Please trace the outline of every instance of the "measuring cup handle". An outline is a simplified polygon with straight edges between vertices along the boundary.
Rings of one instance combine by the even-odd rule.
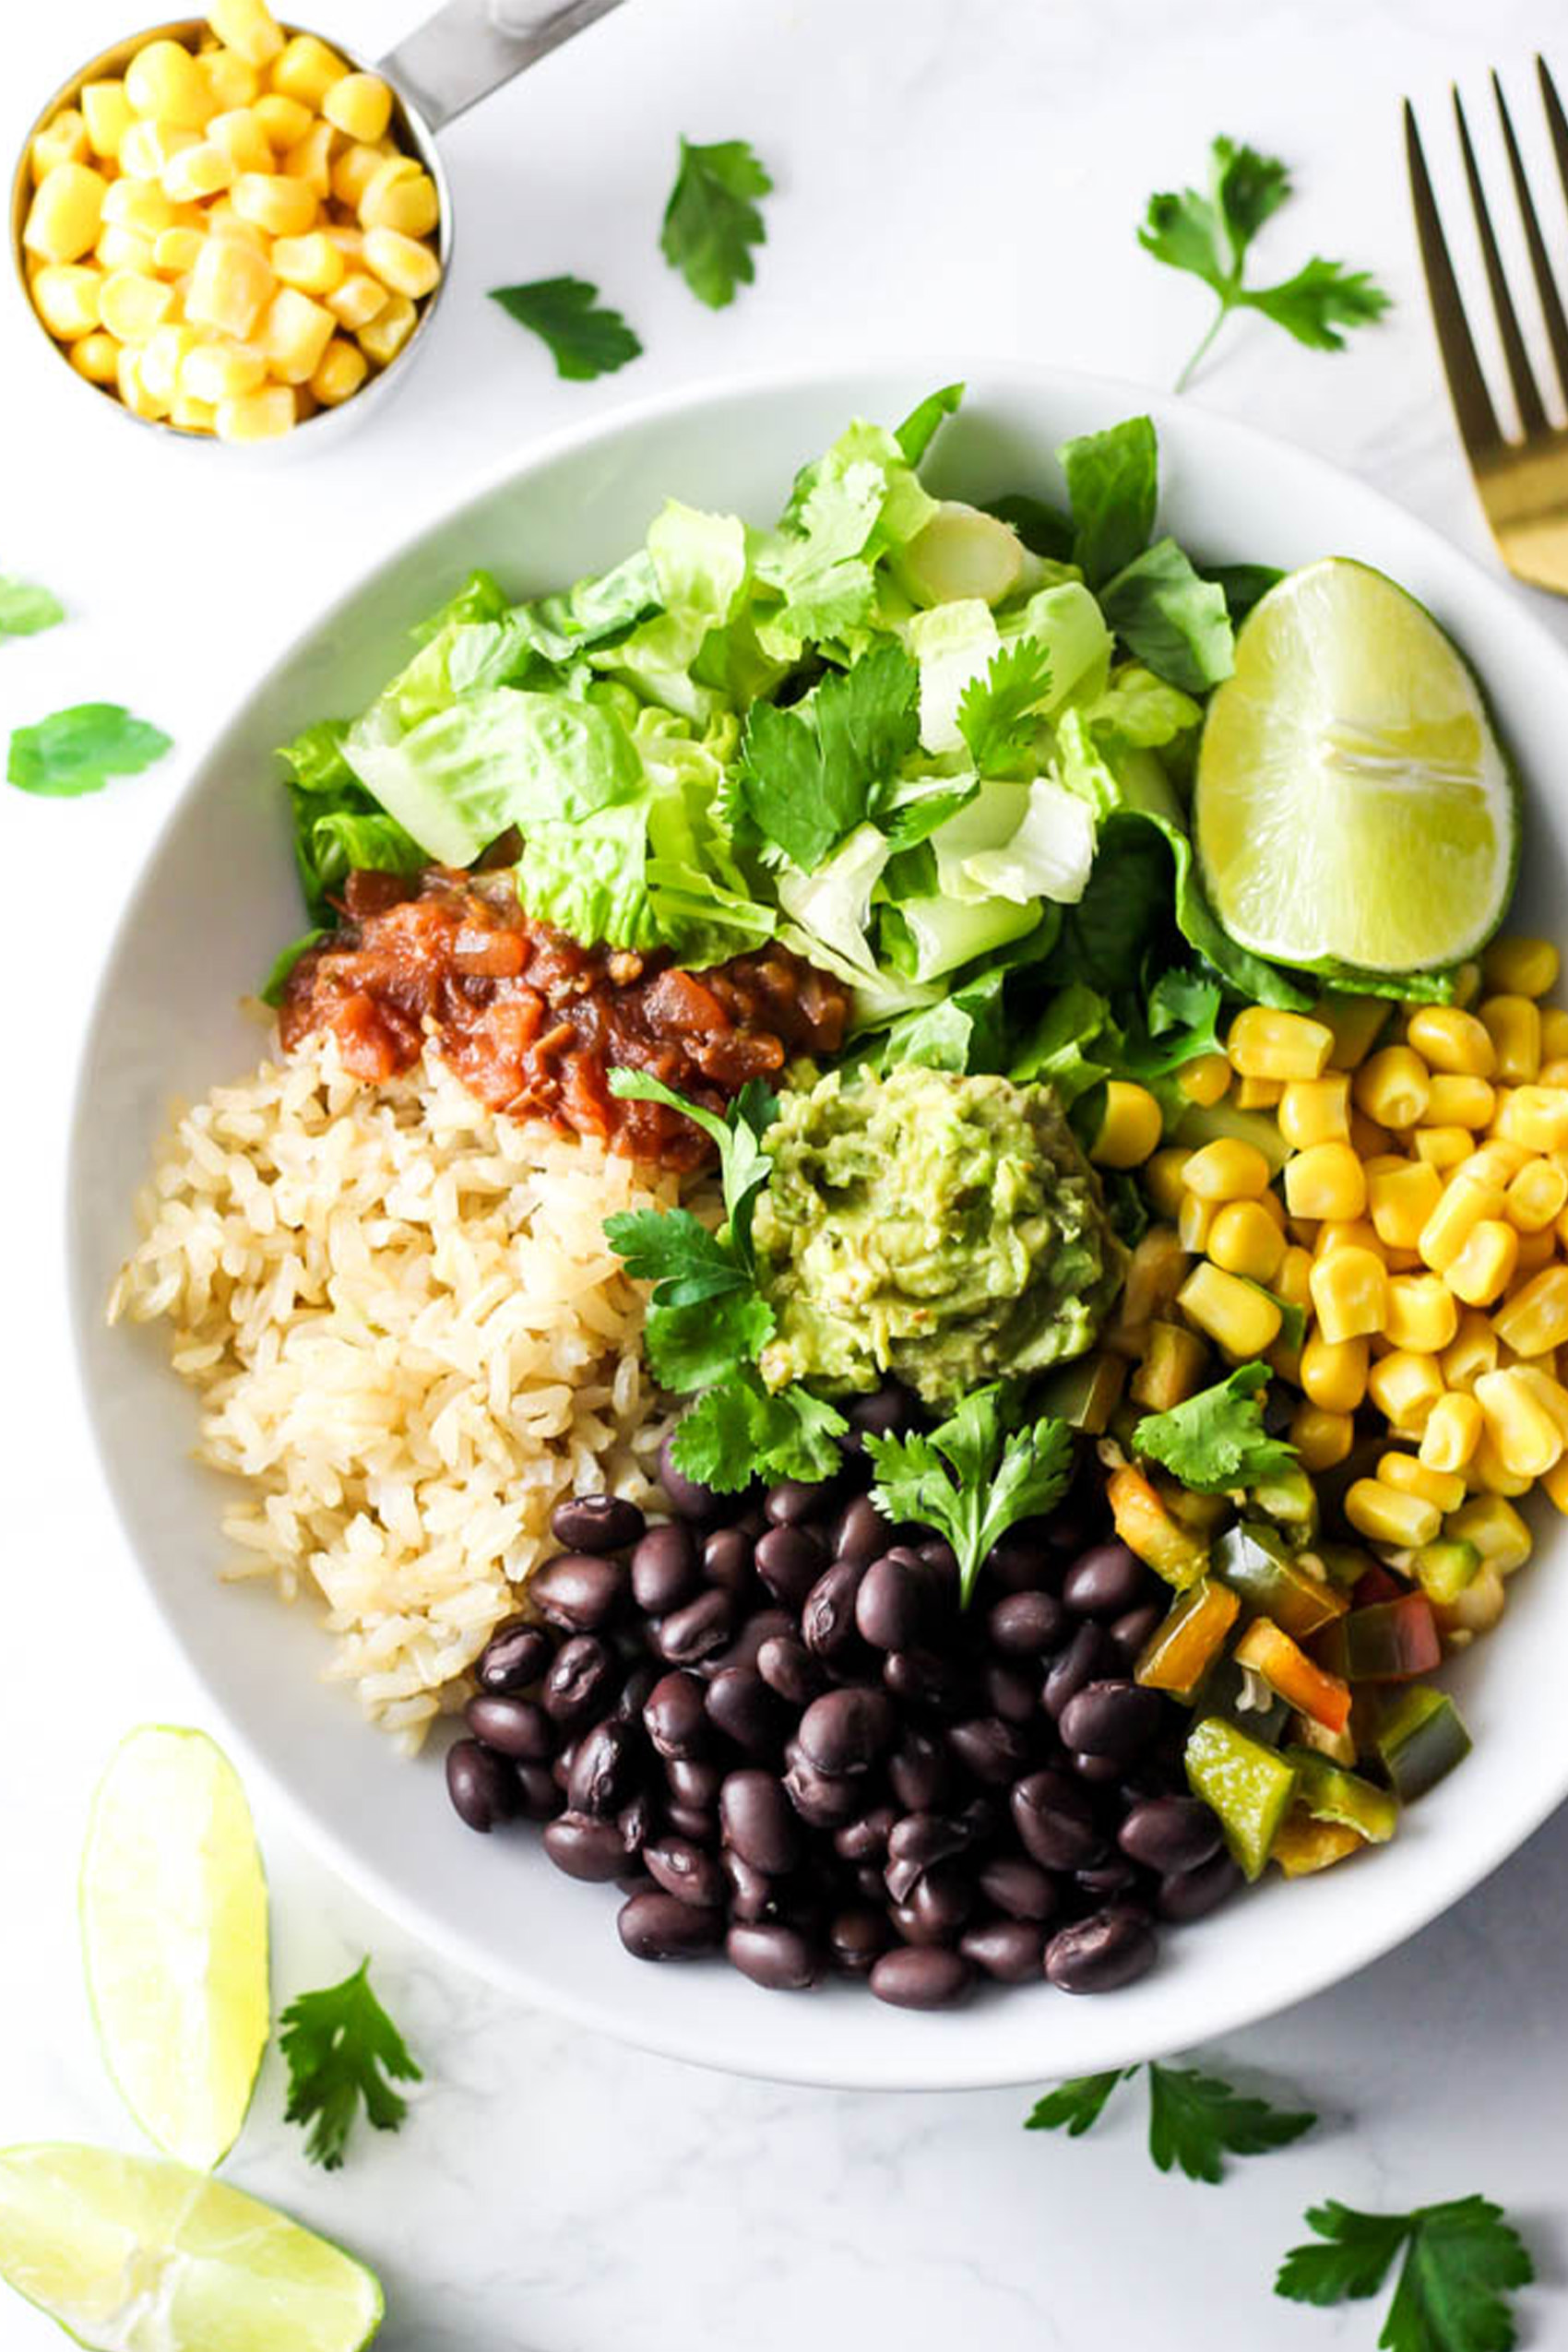
[[[621,0],[451,0],[381,61],[381,67],[434,130],[621,4]]]

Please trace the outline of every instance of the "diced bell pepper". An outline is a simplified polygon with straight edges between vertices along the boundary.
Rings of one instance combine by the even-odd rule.
[[[1400,1799],[1408,1804],[1421,1797],[1464,1760],[1473,1743],[1449,1694],[1424,1684],[1402,1692],[1390,1701],[1384,1713],[1375,1743],[1378,1754]]]
[[[1239,1598],[1226,1586],[1204,1577],[1177,1597],[1161,1623],[1150,1636],[1136,1663],[1135,1680],[1146,1687],[1162,1690],[1189,1704],[1218,1656],[1241,1608]]]
[[[1200,1722],[1189,1736],[1185,1750],[1186,1771],[1191,1790],[1217,1814],[1229,1850],[1248,1879],[1255,1880],[1265,1868],[1300,1784],[1297,1770],[1222,1717],[1210,1716]]]
[[[1279,1534],[1266,1524],[1248,1520],[1222,1534],[1212,1547],[1212,1573],[1239,1595],[1251,1612],[1270,1618],[1296,1640],[1303,1640],[1346,1610],[1347,1598],[1312,1570],[1316,1554],[1290,1552]]]

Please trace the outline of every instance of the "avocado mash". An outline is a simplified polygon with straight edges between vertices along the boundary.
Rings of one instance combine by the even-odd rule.
[[[950,1403],[982,1383],[1035,1372],[1089,1348],[1119,1284],[1123,1253],[1107,1222],[1097,1180],[1077,1147],[1051,1088],[991,1075],[964,1076],[906,1065],[886,1075],[829,1074],[808,1092],[787,1095],[767,1140],[774,1170],[754,1218],[760,1276],[778,1324],[759,1361],[770,1386],[802,1378],[837,1390],[870,1390],[891,1372],[932,1404]]]

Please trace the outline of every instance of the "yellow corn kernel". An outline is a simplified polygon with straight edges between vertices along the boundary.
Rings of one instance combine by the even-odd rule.
[[[198,143],[197,133],[150,120],[135,119],[122,139],[118,158],[121,172],[134,179],[160,184],[163,172],[179,152]]]
[[[1492,1039],[1479,1018],[1452,1004],[1418,1006],[1411,1014],[1407,1031],[1409,1044],[1432,1071],[1491,1078],[1497,1067]]]
[[[1472,1152],[1457,1172],[1487,1184],[1505,1187],[1532,1157],[1524,1146],[1495,1134]]]
[[[212,237],[236,241],[269,266],[273,240],[261,230],[235,212],[228,196],[224,195],[208,208],[205,216],[207,233]]]
[[[160,182],[164,192],[174,203],[197,202],[226,191],[236,177],[232,159],[218,143],[202,140],[174,155],[165,167]]]
[[[350,73],[346,61],[315,36],[304,32],[289,39],[272,65],[270,77],[272,89],[314,110],[319,110],[328,90]]]
[[[1192,1396],[1204,1384],[1209,1357],[1202,1338],[1185,1326],[1157,1320],[1149,1325],[1146,1353],[1134,1372],[1128,1386],[1129,1398],[1152,1412],[1167,1411]]]
[[[1184,1190],[1183,1171],[1190,1154],[1187,1148],[1177,1146],[1168,1146],[1156,1152],[1146,1165],[1142,1176],[1143,1190],[1158,1215],[1173,1222],[1179,1215]],[[327,307],[336,307],[329,298]]]
[[[190,432],[212,434],[215,431],[216,407],[177,390],[171,405],[168,422],[176,428]]]
[[[1544,1063],[1568,1056],[1568,1010],[1555,1006],[1542,1005],[1541,1010],[1541,1051]]]
[[[220,42],[239,54],[247,64],[259,68],[272,64],[283,51],[285,37],[264,0],[210,0],[206,18]]]
[[[50,332],[63,341],[72,341],[89,335],[100,327],[101,278],[98,270],[81,264],[46,265],[34,276],[30,291],[36,309]]]
[[[1543,1360],[1538,1362],[1519,1363],[1507,1367],[1530,1396],[1548,1415],[1568,1446],[1568,1392],[1558,1379],[1552,1367],[1555,1360]]]
[[[1485,1564],[1503,1576],[1511,1574],[1529,1561],[1534,1544],[1526,1523],[1505,1500],[1491,1496],[1467,1500],[1446,1522],[1444,1533],[1453,1538],[1474,1543]]]
[[[1324,1259],[1347,1247],[1369,1250],[1380,1256],[1384,1253],[1374,1228],[1367,1218],[1325,1221],[1318,1226],[1313,1249],[1313,1258]]]
[[[1386,1316],[1388,1275],[1382,1257],[1370,1249],[1349,1242],[1313,1261],[1310,1286],[1313,1305],[1322,1337],[1329,1344],[1380,1333]]]
[[[1177,1215],[1177,1231],[1182,1247],[1192,1254],[1206,1252],[1209,1236],[1220,1205],[1205,1199],[1199,1194],[1189,1192],[1184,1194]]]
[[[53,166],[38,184],[30,202],[23,232],[24,247],[46,263],[65,264],[78,261],[93,248],[100,232],[107,184],[101,173],[79,162],[63,162]]]
[[[270,236],[301,236],[314,226],[317,212],[316,196],[304,182],[280,174],[244,172],[234,180],[230,197],[236,215]]]
[[[1368,1372],[1367,1396],[1397,1433],[1419,1438],[1424,1430],[1427,1419],[1445,1387],[1437,1360],[1432,1356],[1396,1349],[1373,1361]]]
[[[273,164],[272,149],[253,108],[242,107],[216,115],[207,127],[207,141],[226,155],[232,168],[232,177],[245,173],[271,174]]]
[[[205,78],[217,113],[248,108],[259,94],[260,86],[257,69],[232,49],[218,48],[198,53],[196,64]],[[207,127],[210,137],[210,120]]]
[[[1129,1257],[1118,1308],[1119,1320],[1129,1324],[1142,1324],[1167,1313],[1189,1268],[1191,1258],[1170,1226],[1154,1226],[1144,1235]]]
[[[168,38],[151,41],[135,53],[125,70],[125,96],[135,115],[176,129],[199,133],[216,109],[210,87],[199,69],[194,54],[176,41]]]
[[[1560,1088],[1568,1087],[1568,1056],[1550,1060],[1543,1060],[1538,1077],[1538,1083],[1545,1087]]]
[[[1554,1224],[1568,1202],[1568,1173],[1560,1163],[1544,1158],[1529,1160],[1509,1182],[1506,1188],[1507,1216],[1522,1233],[1536,1233]]]
[[[279,281],[309,295],[325,295],[340,284],[347,271],[342,253],[318,230],[300,238],[279,238],[274,243],[270,263]]]
[[[1240,1076],[1284,1082],[1321,1077],[1335,1044],[1335,1033],[1324,1022],[1299,1015],[1252,1005],[1237,1015],[1227,1037],[1227,1055]]]
[[[184,323],[172,321],[157,326],[141,346],[138,362],[139,379],[148,395],[161,403],[165,409],[172,409],[176,395],[182,361],[196,340],[196,330]]]
[[[389,228],[375,226],[364,232],[363,259],[368,268],[393,291],[417,301],[431,292],[440,279],[440,265],[431,246]]]
[[[1305,1309],[1310,1306],[1310,1279],[1313,1262],[1309,1251],[1299,1245],[1291,1245],[1285,1250],[1270,1286],[1277,1296],[1287,1303]]]
[[[350,270],[339,285],[326,295],[326,303],[340,325],[354,332],[363,328],[384,310],[391,299],[386,289],[367,273]]]
[[[327,123],[353,141],[373,145],[386,134],[391,117],[392,93],[389,86],[378,75],[350,71],[330,84],[320,101],[321,111]]]
[[[123,343],[137,344],[145,342],[158,326],[168,316],[174,302],[172,287],[156,278],[124,269],[110,274],[102,283],[100,298],[101,324]]]
[[[422,235],[434,229],[439,213],[435,187],[413,158],[400,153],[386,157],[367,182],[358,206],[359,220],[364,230],[382,225],[412,235]]]
[[[1244,1076],[1237,1082],[1235,1099],[1238,1108],[1244,1110],[1270,1110],[1276,1108],[1283,1098],[1284,1081]]]
[[[332,159],[329,169],[330,194],[339,204],[356,213],[371,180],[387,159],[385,149],[375,145],[350,144]]]
[[[1226,1271],[1268,1286],[1272,1281],[1286,1253],[1285,1236],[1259,1202],[1248,1200],[1225,1203],[1216,1211],[1206,1244],[1210,1260]]]
[[[1484,1432],[1484,1412],[1473,1395],[1447,1390],[1433,1404],[1420,1437],[1419,1451],[1420,1462],[1443,1473],[1462,1473],[1469,1464]]]
[[[77,108],[68,107],[62,109],[33,136],[29,155],[35,182],[40,181],[57,163],[85,161],[90,149],[86,123]]]
[[[1215,1052],[1197,1056],[1182,1065],[1176,1075],[1178,1087],[1185,1099],[1203,1107],[1210,1107],[1222,1099],[1229,1089],[1232,1074],[1229,1061],[1223,1053]]]
[[[1511,1471],[1503,1462],[1490,1431],[1483,1428],[1483,1434],[1467,1471],[1467,1482],[1472,1492],[1495,1497],[1516,1499],[1528,1493],[1533,1482],[1528,1477]]]
[[[1446,1272],[1458,1257],[1473,1228],[1480,1221],[1501,1219],[1505,1208],[1505,1195],[1498,1183],[1487,1183],[1461,1170],[1451,1177],[1438,1204],[1422,1229],[1417,1245],[1423,1260],[1434,1272]]]
[[[1278,1123],[1282,1135],[1295,1149],[1301,1150],[1324,1142],[1349,1141],[1349,1074],[1331,1070],[1319,1079],[1294,1081],[1286,1087],[1278,1109]]]
[[[215,234],[207,240],[194,267],[185,300],[185,315],[191,320],[244,341],[251,333],[273,292],[275,281],[269,264],[240,239]]]
[[[1380,1457],[1375,1473],[1379,1480],[1397,1491],[1420,1496],[1444,1514],[1458,1510],[1465,1501],[1466,1486],[1464,1478],[1454,1471],[1445,1471],[1408,1454],[1390,1452]]]
[[[285,153],[308,133],[313,119],[311,110],[293,98],[276,91],[267,91],[255,101],[253,109],[275,155]]]
[[[282,159],[284,174],[305,184],[322,203],[331,197],[330,156],[335,135],[330,125],[318,118],[297,143],[286,151]]]
[[[1519,1231],[1518,1248],[1513,1282],[1516,1287],[1522,1276],[1530,1276],[1549,1265],[1555,1256],[1556,1236],[1553,1229],[1540,1229],[1533,1232]]]
[[[68,355],[73,365],[88,380],[104,386],[116,382],[119,347],[113,337],[104,332],[96,331],[71,345]]]
[[[166,412],[166,404],[160,401],[140,381],[139,350],[137,347],[117,346],[116,384],[122,403],[134,414],[150,421],[159,421]]]
[[[1360,1066],[1353,1077],[1354,1100],[1364,1114],[1385,1128],[1398,1130],[1416,1125],[1427,1116],[1431,1092],[1430,1075],[1425,1063],[1407,1044],[1384,1047]]]
[[[1498,1079],[1507,1085],[1534,1082],[1540,1065],[1540,1013],[1535,1003],[1525,995],[1489,996],[1478,1005],[1478,1014],[1493,1042]]]
[[[1269,1164],[1259,1147],[1239,1137],[1220,1137],[1191,1153],[1182,1174],[1188,1190],[1211,1202],[1260,1196],[1269,1190],[1270,1175]]]
[[[1459,1327],[1459,1307],[1441,1277],[1426,1273],[1391,1276],[1387,1288],[1387,1306],[1383,1333],[1396,1349],[1438,1355],[1454,1342]]]
[[[1159,1107],[1152,1094],[1140,1085],[1111,1079],[1105,1087],[1105,1103],[1100,1127],[1088,1157],[1097,1164],[1121,1170],[1134,1168],[1147,1159],[1160,1141],[1162,1123]],[[323,314],[330,330],[331,314]]]
[[[1568,1090],[1526,1083],[1501,1095],[1495,1123],[1495,1134],[1503,1140],[1524,1146],[1526,1151],[1545,1154],[1568,1150]]]
[[[1326,1410],[1308,1401],[1298,1407],[1289,1426],[1289,1442],[1295,1446],[1303,1468],[1313,1474],[1324,1472],[1345,1461],[1351,1450],[1355,1435],[1355,1421],[1351,1414]]]
[[[373,364],[385,367],[397,356],[413,331],[418,315],[413,303],[406,296],[395,292],[389,294],[386,304],[357,335],[360,346]]]
[[[1449,1289],[1469,1306],[1488,1306],[1502,1296],[1515,1272],[1521,1240],[1515,1229],[1502,1218],[1484,1218],[1472,1227],[1458,1255],[1443,1271]]]
[[[228,443],[253,443],[277,438],[292,429],[297,418],[293,390],[288,385],[267,384],[254,391],[217,404],[213,426],[218,438]]]
[[[1337,1221],[1359,1220],[1367,1206],[1368,1186],[1361,1162],[1348,1142],[1323,1141],[1301,1149],[1287,1162],[1283,1173],[1286,1206],[1292,1216]]]
[[[1496,1109],[1496,1091],[1491,1081],[1471,1075],[1438,1072],[1431,1077],[1426,1122],[1433,1125],[1454,1124],[1479,1132],[1487,1128]]]
[[[1541,1489],[1559,1513],[1568,1515],[1568,1452],[1539,1481]]]
[[[1521,1372],[1503,1369],[1480,1378],[1474,1393],[1485,1417],[1486,1431],[1505,1468],[1515,1477],[1532,1480],[1544,1475],[1562,1455],[1564,1440],[1562,1429]]]
[[[1352,1107],[1349,1121],[1349,1142],[1364,1161],[1388,1152],[1396,1140],[1389,1131],[1371,1119],[1360,1110]]]
[[[194,269],[205,241],[203,232],[194,228],[176,225],[160,232],[153,244],[153,266],[161,276],[179,277]]]
[[[290,385],[308,383],[333,336],[334,323],[331,314],[297,290],[284,286],[278,290],[260,319],[255,333],[274,376]]]
[[[1568,1267],[1554,1264],[1535,1274],[1493,1316],[1491,1324],[1498,1340],[1520,1357],[1532,1358],[1544,1354],[1568,1340]]]
[[[1352,1415],[1366,1395],[1369,1368],[1369,1349],[1365,1337],[1329,1343],[1319,1331],[1309,1334],[1301,1355],[1301,1386],[1312,1402],[1325,1410]]]
[[[1361,1479],[1351,1484],[1344,1499],[1345,1515],[1352,1526],[1372,1541],[1403,1549],[1422,1545],[1436,1539],[1442,1526],[1442,1516],[1436,1505],[1420,1497],[1386,1485],[1379,1479]]]
[[[260,388],[266,380],[267,369],[264,354],[252,346],[222,338],[197,343],[183,355],[177,386],[180,393],[216,409],[220,403],[238,399]]]
[[[1329,1026],[1335,1039],[1327,1065],[1331,1071],[1350,1072],[1365,1059],[1387,1023],[1390,1009],[1386,999],[1334,993],[1324,997],[1313,1008],[1312,1018]]]
[[[340,338],[335,338],[327,346],[310,381],[310,390],[323,406],[339,405],[360,388],[368,373],[368,364],[357,346]]]
[[[1229,1354],[1240,1360],[1256,1358],[1271,1346],[1280,1332],[1282,1317],[1278,1304],[1248,1283],[1206,1262],[1196,1266],[1177,1294],[1177,1301],[1190,1319]]]
[[[165,230],[174,225],[177,218],[173,203],[159,183],[125,177],[110,184],[103,201],[101,220],[104,225],[120,227],[147,241],[152,241]]]
[[[89,148],[98,157],[117,161],[121,141],[135,119],[125,91],[124,81],[115,77],[85,84],[78,96]]]
[[[148,276],[155,273],[154,245],[153,241],[112,224],[103,230],[94,252],[94,258],[105,271],[129,270]]]
[[[1439,1362],[1447,1389],[1472,1394],[1477,1378],[1498,1368],[1500,1344],[1489,1319],[1479,1312],[1470,1311],[1462,1314],[1455,1339],[1440,1354]]]
[[[1560,952],[1552,943],[1542,938],[1514,935],[1494,940],[1482,955],[1483,976],[1489,988],[1502,993],[1535,999],[1544,996],[1556,985],[1561,967]]]
[[[1390,1249],[1418,1250],[1422,1230],[1442,1199],[1443,1187],[1441,1173],[1420,1158],[1368,1173],[1369,1212],[1380,1241]]]
[[[1446,1175],[1470,1156],[1474,1145],[1471,1132],[1460,1126],[1422,1126],[1416,1131],[1412,1139],[1416,1153],[1422,1161],[1435,1169],[1442,1175]]]

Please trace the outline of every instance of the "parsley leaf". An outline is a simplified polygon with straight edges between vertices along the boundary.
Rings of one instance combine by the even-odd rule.
[[[1241,2095],[1223,2080],[1194,2070],[1148,2064],[1149,2100],[1149,2152],[1157,2168],[1168,2173],[1174,2163],[1188,2179],[1216,2184],[1224,2177],[1223,2156],[1257,2155],[1291,2144],[1313,2127],[1317,2119],[1313,2112],[1279,2110],[1262,2098]]]
[[[1269,1380],[1268,1366],[1255,1361],[1241,1364],[1220,1382],[1163,1413],[1141,1418],[1132,1432],[1134,1450],[1166,1467],[1190,1491],[1216,1493],[1249,1484],[1296,1465],[1296,1450],[1285,1441],[1269,1437],[1264,1430],[1260,1395]]]
[[[101,790],[111,776],[140,773],[171,749],[171,738],[154,726],[132,716],[124,707],[108,703],[86,703],[63,709],[11,733],[6,772],[7,780],[20,790],[38,796],[77,797]]]
[[[1268,288],[1248,288],[1244,282],[1245,255],[1257,232],[1293,192],[1285,163],[1222,136],[1211,142],[1209,190],[1159,193],[1150,197],[1138,242],[1158,261],[1201,278],[1218,299],[1218,312],[1176,382],[1183,389],[1229,314],[1246,307],[1266,315],[1308,348],[1336,350],[1344,348],[1345,329],[1373,322],[1389,308],[1390,299],[1367,272],[1350,270],[1344,264],[1313,256],[1294,276]]]
[[[992,658],[986,674],[973,678],[965,688],[957,707],[956,722],[979,775],[989,778],[1005,775],[1028,761],[1039,725],[1034,711],[1050,688],[1051,657],[1040,640],[1026,636],[1001,648]]]
[[[1004,1393],[999,1383],[967,1396],[949,1419],[928,1435],[865,1439],[876,1475],[871,1500],[895,1524],[910,1519],[934,1526],[951,1541],[959,1562],[961,1606],[968,1606],[985,1555],[1010,1526],[1050,1510],[1066,1488],[1073,1466],[1071,1431],[1063,1421],[1049,1415],[1007,1434]]]
[[[369,1984],[367,1957],[355,1973],[336,1986],[303,1994],[283,2010],[279,2045],[289,2070],[290,2083],[285,2119],[311,2125],[305,2153],[327,2169],[339,2168],[359,2102],[362,2100],[367,2120],[376,2129],[398,2129],[407,2111],[406,2100],[391,2086],[394,2080],[419,2081],[422,2073]]]
[[[679,1422],[673,1443],[674,1462],[682,1473],[719,1491],[735,1491],[749,1486],[757,1477],[818,1481],[830,1476],[842,1466],[837,1442],[849,1426],[836,1408],[796,1384],[777,1392],[767,1392],[754,1370],[738,1370],[707,1390]]]
[[[65,618],[64,607],[52,591],[41,586],[0,575],[0,638],[6,636],[23,636],[36,634],[60,624]]]
[[[758,830],[805,873],[815,871],[834,847],[867,817],[879,793],[919,739],[919,668],[899,644],[890,643],[868,653],[847,671],[831,672],[806,700],[785,708],[760,700],[752,706],[742,740],[740,786],[742,803]]]
[[[1323,2306],[1369,2298],[1379,2290],[1402,2250],[1405,2257],[1378,2341],[1384,2352],[1509,2352],[1518,2338],[1507,2295],[1531,2283],[1535,2275],[1530,2254],[1499,2206],[1477,2194],[1399,2215],[1366,2214],[1331,2200],[1308,2211],[1304,2219],[1324,2243],[1301,2245],[1288,2252],[1276,2279],[1275,2292],[1285,2299]]]
[[[600,305],[597,287],[569,274],[520,284],[490,290],[490,295],[513,319],[544,340],[553,358],[559,377],[585,382],[615,371],[639,356],[644,347],[620,313]]]
[[[716,310],[732,303],[738,285],[754,280],[752,247],[766,241],[766,226],[754,200],[771,193],[773,180],[744,139],[697,146],[682,137],[677,177],[663,217],[659,246],[667,261],[683,274],[696,297]]]
[[[1137,2069],[1119,2069],[1070,2080],[1040,2097],[1024,2123],[1027,2130],[1052,2130],[1065,2128],[1069,2138],[1080,2137],[1097,2122],[1117,2085],[1136,2073]]]

